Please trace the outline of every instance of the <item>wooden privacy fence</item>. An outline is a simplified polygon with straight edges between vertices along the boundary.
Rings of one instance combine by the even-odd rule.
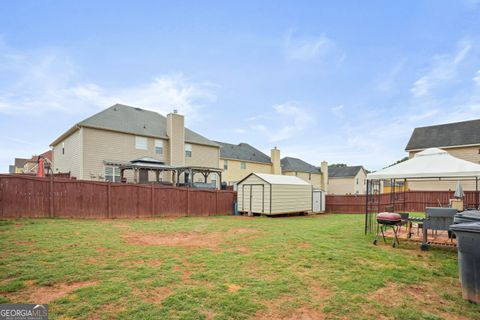
[[[236,199],[236,193],[232,191],[211,190],[144,185],[122,184],[62,179],[44,178],[10,175],[0,175],[0,218],[37,217],[105,218],[133,218],[187,216],[227,215],[233,214],[233,206]]]
[[[395,206],[394,210],[398,211],[415,212],[424,212],[426,207],[438,207],[439,203],[443,206],[449,205],[449,199],[454,198],[454,191],[406,191],[408,192],[395,194],[396,198],[394,202]],[[366,195],[326,195],[326,212],[333,213],[365,213],[366,199]],[[389,192],[375,197],[376,204],[379,212],[385,211],[385,207],[392,204],[391,195]],[[465,207],[474,207],[478,206],[479,200],[479,194],[474,191],[465,191],[464,202]],[[380,201],[377,200],[379,196]]]

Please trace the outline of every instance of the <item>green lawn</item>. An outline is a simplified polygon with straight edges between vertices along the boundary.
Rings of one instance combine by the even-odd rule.
[[[0,221],[0,302],[49,302],[51,319],[91,318],[96,319],[263,319],[480,319],[480,306],[462,300],[457,268],[457,252],[445,247],[422,252],[417,244],[402,243],[395,250],[388,244],[372,245],[372,236],[363,236],[363,215],[325,215],[304,217],[272,218],[217,217],[138,220],[72,220],[62,219],[14,220]]]

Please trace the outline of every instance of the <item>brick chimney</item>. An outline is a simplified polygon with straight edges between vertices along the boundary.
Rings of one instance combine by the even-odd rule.
[[[185,152],[184,148],[185,141],[185,137],[184,116],[179,114],[177,110],[174,110],[173,113],[169,113],[167,116],[167,135],[169,139],[169,157],[170,165],[179,166],[185,166]]]
[[[328,193],[328,181],[329,177],[328,172],[328,162],[324,161],[322,161],[321,164],[321,170],[322,174],[321,181],[321,189],[327,193]]]
[[[276,174],[280,175],[282,174],[281,165],[280,154],[280,150],[276,147],[272,149],[271,150],[271,154],[272,170],[272,174]]]

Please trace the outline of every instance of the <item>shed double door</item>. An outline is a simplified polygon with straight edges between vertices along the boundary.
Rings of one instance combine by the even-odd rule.
[[[243,197],[242,201],[243,205],[243,211],[251,213],[264,213],[264,185],[243,185],[243,191],[242,195]]]

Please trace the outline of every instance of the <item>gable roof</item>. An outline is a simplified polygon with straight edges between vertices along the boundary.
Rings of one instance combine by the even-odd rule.
[[[79,127],[86,127],[109,130],[144,136],[148,136],[165,139],[168,139],[167,132],[167,118],[159,113],[125,105],[120,104],[116,104],[78,123],[71,129],[55,140],[51,145],[55,145],[62,139],[75,131]],[[185,127],[185,141],[187,142],[211,146],[218,147],[216,143]]]
[[[281,159],[281,165],[282,171],[294,171],[298,172],[317,173],[321,173],[321,169],[318,167],[312,165],[300,159],[291,157],[285,157]]]
[[[15,158],[14,161],[14,166],[17,168],[23,168],[23,167],[25,164],[29,159],[23,158]]]
[[[344,167],[329,167],[328,170],[329,178],[344,178],[355,177],[361,169],[362,170],[363,170],[363,166],[348,166]]]
[[[250,145],[246,143],[241,143],[237,145],[216,141],[215,141],[220,147],[220,158],[232,159],[248,161],[257,162],[267,163],[271,163],[271,158],[259,150]]]
[[[278,175],[272,174],[256,173],[252,173],[247,176],[238,182],[237,184],[239,184],[251,176],[254,175],[258,177],[266,182],[270,184],[279,185],[310,185],[309,183],[295,176]]]
[[[474,120],[452,123],[415,128],[405,149],[407,151],[421,149],[425,149],[433,147],[445,147],[480,144],[480,119]]]

